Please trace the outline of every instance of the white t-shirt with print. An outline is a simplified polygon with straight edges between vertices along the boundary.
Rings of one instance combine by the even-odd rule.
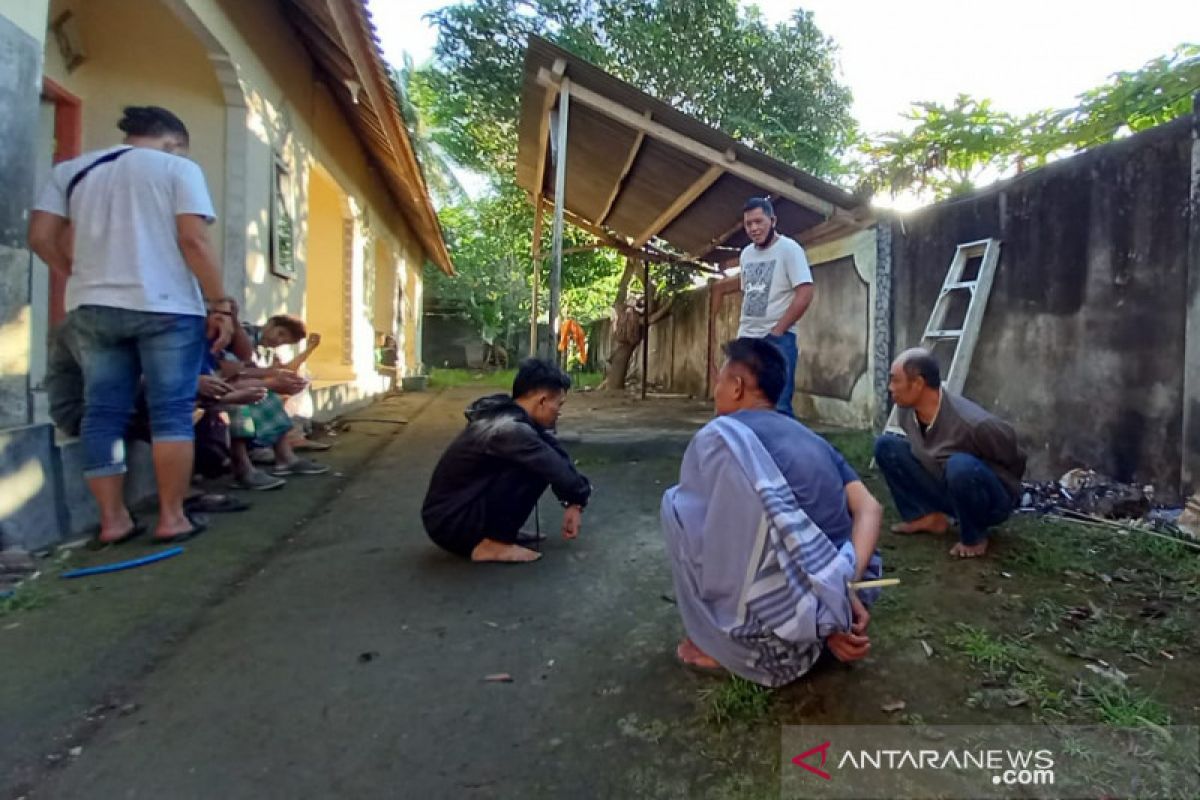
[[[761,249],[752,243],[743,249],[740,256],[740,277],[743,299],[738,336],[760,338],[767,336],[782,317],[792,301],[797,286],[814,282],[804,249],[793,239],[780,235],[772,245]]]
[[[155,149],[123,146],[89,153],[55,166],[35,208],[70,219],[74,230],[74,258],[66,292],[66,308],[70,310],[85,304],[152,312],[205,316],[205,307],[200,287],[179,249],[176,215],[189,214],[203,216],[210,224],[216,217],[201,168],[190,160]],[[95,167],[78,182],[67,206],[67,188],[72,178],[99,158],[122,148],[131,150],[115,160]]]

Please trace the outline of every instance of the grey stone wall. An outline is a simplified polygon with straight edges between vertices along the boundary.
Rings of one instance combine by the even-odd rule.
[[[29,395],[28,368],[31,318],[30,311],[30,256],[26,243],[27,212],[34,200],[35,184],[36,145],[38,134],[42,51],[37,41],[4,17],[0,15],[0,185],[3,189],[0,193],[0,428],[29,422]]]
[[[1149,483],[1173,495],[1180,481],[1192,146],[1190,117],[1057,163],[964,198],[923,209],[893,227],[894,349],[917,345],[957,243],[992,237],[1002,240],[998,271],[964,394],[1015,424],[1030,455],[1030,475],[1052,478],[1069,468],[1085,464],[1124,481]]]

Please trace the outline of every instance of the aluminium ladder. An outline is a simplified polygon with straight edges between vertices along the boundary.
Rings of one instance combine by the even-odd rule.
[[[942,383],[950,392],[962,394],[977,341],[999,258],[1000,243],[999,239],[989,238],[958,245],[919,345],[932,352],[934,346],[941,341],[955,341],[955,349],[947,372]],[[957,329],[948,329],[944,327],[951,300],[956,293],[965,291],[969,294],[967,309],[961,327]],[[979,270],[974,280],[962,280],[965,269],[972,258],[981,258]],[[897,422],[897,407],[893,406],[884,431],[900,431]]]

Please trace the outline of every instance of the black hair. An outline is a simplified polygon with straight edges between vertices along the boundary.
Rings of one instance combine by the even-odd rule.
[[[188,131],[181,119],[171,112],[163,108],[155,106],[142,107],[130,106],[124,108],[122,118],[118,123],[118,128],[125,133],[132,136],[160,137],[172,134],[182,138],[185,143],[190,139]]]
[[[513,383],[512,395],[515,400],[540,390],[559,391],[567,392],[572,384],[571,378],[554,364],[548,361],[535,358],[527,358],[521,362]]]
[[[267,325],[274,325],[282,328],[288,332],[289,336],[298,342],[306,338],[307,334],[307,330],[305,322],[301,319],[293,315],[283,314],[270,317],[267,322]]]
[[[928,388],[936,390],[940,388],[941,382],[939,365],[932,355],[925,353],[919,353],[907,357],[901,366],[910,380],[920,376]]]
[[[742,210],[743,214],[756,209],[761,209],[768,217],[772,218],[776,217],[774,208],[772,203],[768,197],[751,197],[745,203]]]
[[[783,393],[786,383],[788,362],[780,348],[764,339],[747,337],[742,337],[726,343],[723,347],[723,351],[730,364],[740,365],[754,375],[758,388],[770,403],[776,404]]]

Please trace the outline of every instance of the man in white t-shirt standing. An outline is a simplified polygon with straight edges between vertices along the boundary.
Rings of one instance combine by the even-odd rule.
[[[122,146],[93,152],[55,166],[32,215],[28,238],[32,250],[53,269],[68,277],[66,299],[68,323],[79,340],[84,378],[85,411],[81,429],[87,481],[100,509],[99,543],[119,544],[143,532],[125,505],[123,495],[125,464],[124,435],[140,380],[144,380],[149,410],[160,513],[153,539],[161,543],[180,542],[204,530],[203,521],[189,517],[183,507],[194,465],[192,412],[206,346],[223,349],[233,333],[233,303],[223,292],[220,268],[206,228],[216,218],[202,172],[195,163],[179,155],[187,151],[190,137],[181,119],[159,107],[127,107],[118,126],[127,136]]]
[[[743,298],[738,337],[763,338],[775,345],[783,352],[788,364],[786,385],[777,405],[777,410],[789,416],[794,416],[792,404],[798,355],[795,327],[810,306],[814,296],[814,287],[808,260],[802,247],[794,240],[778,233],[776,216],[771,201],[766,197],[749,199],[743,207],[743,226],[752,243],[744,248],[740,256],[740,278]]]

